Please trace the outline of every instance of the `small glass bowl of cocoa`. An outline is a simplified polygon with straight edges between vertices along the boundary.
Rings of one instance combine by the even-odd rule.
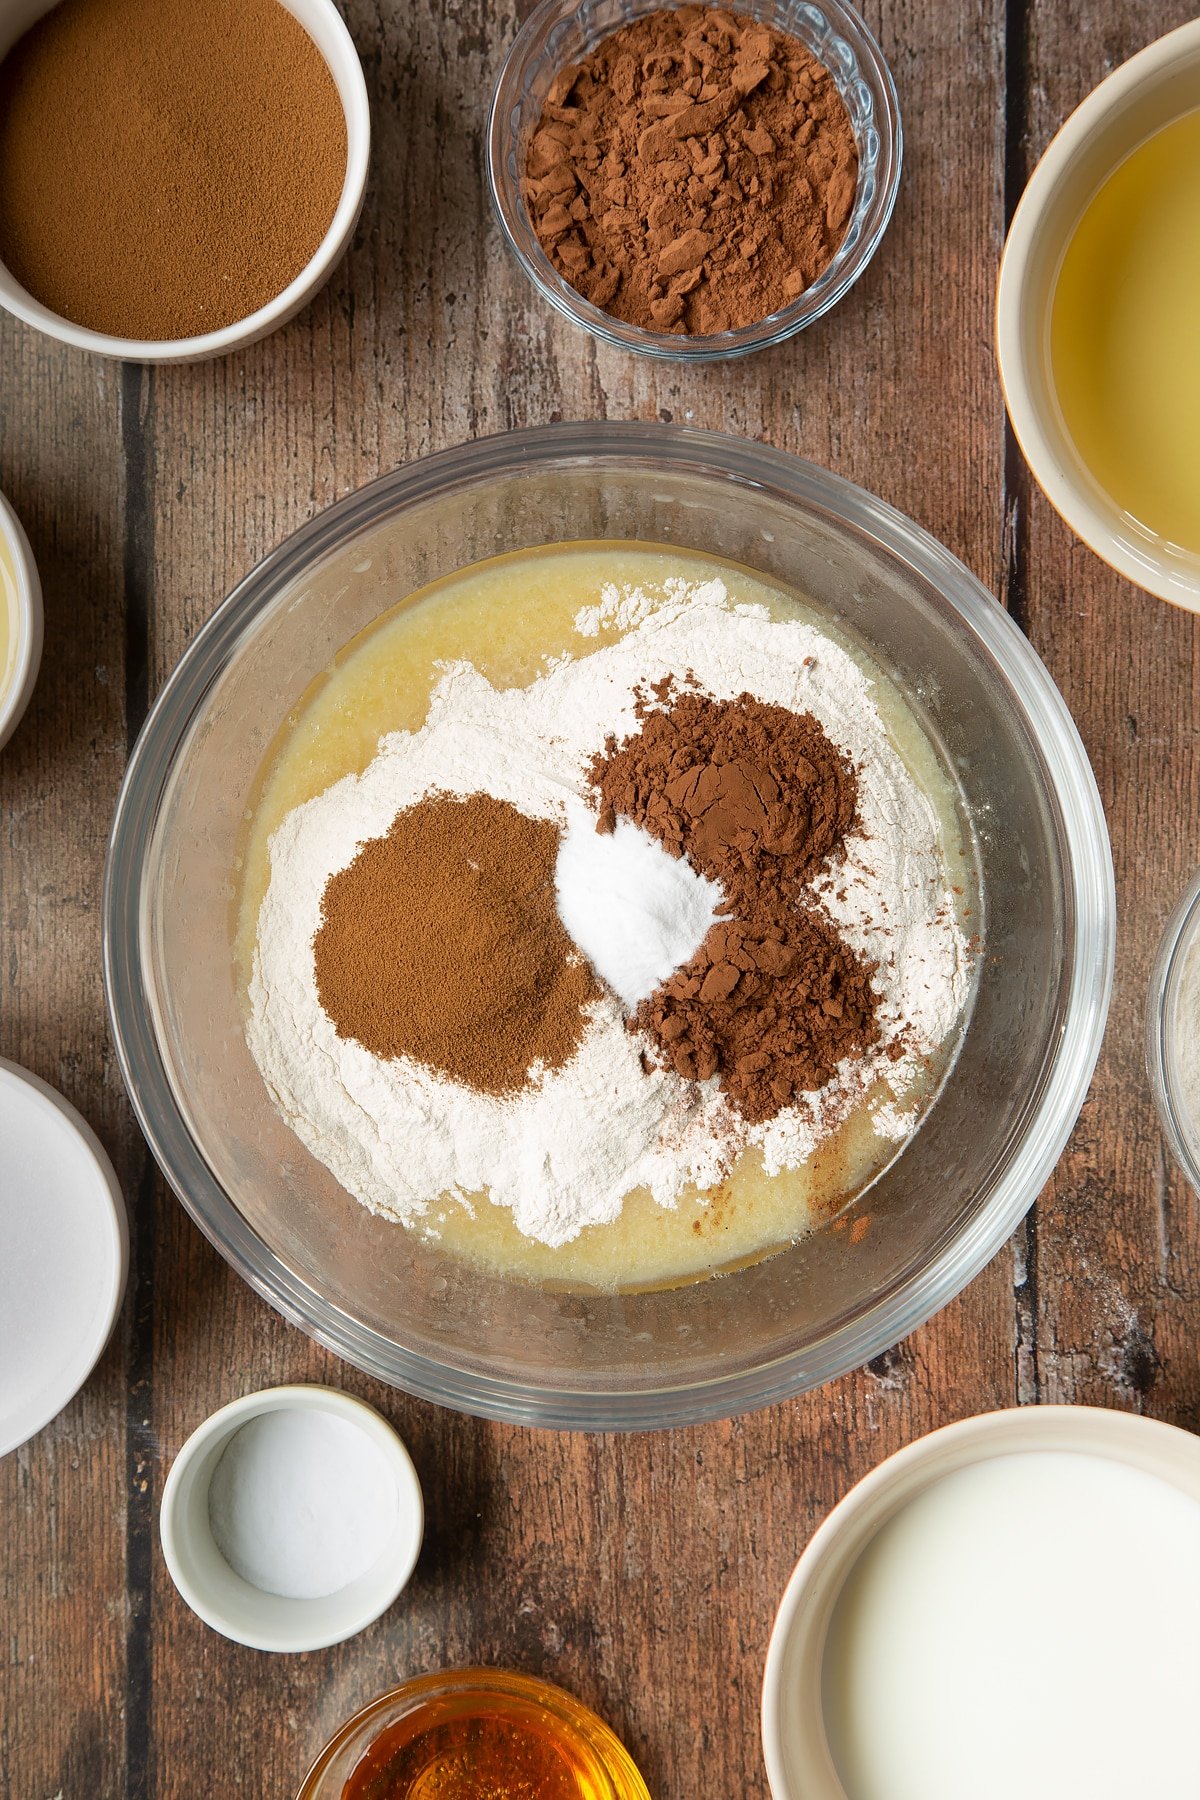
[[[730,9],[639,0],[542,0],[519,31],[498,77],[488,128],[488,173],[492,200],[509,247],[535,287],[557,311],[611,345],[661,359],[698,363],[730,358],[783,342],[826,314],[858,279],[878,246],[895,206],[903,139],[896,88],[879,46],[861,18],[840,0],[742,0]]]

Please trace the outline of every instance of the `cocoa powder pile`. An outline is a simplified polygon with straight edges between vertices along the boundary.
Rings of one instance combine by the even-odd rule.
[[[556,1070],[570,1060],[582,1035],[585,1007],[600,995],[594,979],[557,916],[553,881],[560,836],[555,824],[529,818],[507,802],[480,793],[464,800],[434,795],[399,814],[387,835],[364,844],[353,862],[328,881],[314,946],[317,993],[338,1034],[382,1058],[410,1057],[479,1092],[500,1096],[523,1088],[534,1065]]]
[[[630,818],[724,889],[727,917],[713,925],[696,955],[638,1008],[633,1020],[681,1076],[694,1080],[716,1075],[734,1108],[752,1124],[768,1120],[802,1094],[827,1084],[844,1056],[861,1053],[879,1038],[871,965],[851,950],[805,892],[815,873],[835,862],[855,818],[856,774],[813,717],[743,696],[723,702],[689,691],[675,694],[667,681],[639,705],[642,727],[620,747],[612,738],[589,772],[600,802],[598,830],[611,830],[618,815]]]
[[[120,337],[153,340],[184,338],[229,326],[275,298],[309,263],[331,224],[346,176],[346,119],[329,67],[301,24],[278,0],[62,0],[21,38],[0,66],[0,258],[33,297],[67,320]]]
[[[712,334],[753,324],[796,300],[827,267],[845,236],[857,188],[858,154],[851,120],[830,74],[799,41],[740,14],[695,5],[657,11],[621,29],[556,78],[528,152],[523,191],[539,241],[556,268],[585,298],[622,321],[661,333]]]

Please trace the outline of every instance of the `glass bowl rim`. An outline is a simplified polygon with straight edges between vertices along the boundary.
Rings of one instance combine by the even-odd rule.
[[[876,169],[876,193],[865,212],[860,237],[830,281],[828,269],[795,301],[760,321],[719,334],[692,336],[652,331],[616,319],[588,301],[561,277],[542,251],[527,251],[513,216],[514,204],[502,172],[510,144],[511,94],[535,48],[554,23],[586,10],[595,0],[542,0],[521,26],[504,59],[494,89],[485,133],[487,188],[507,248],[537,292],[559,314],[611,346],[662,361],[701,363],[728,360],[785,342],[827,314],[841,300],[870,264],[892,218],[899,187],[903,158],[903,130],[897,87],[880,45],[864,19],[844,0],[810,0],[810,5],[855,53],[859,79],[872,88],[880,146]],[[670,6],[685,0],[659,0]]]
[[[540,426],[475,440],[421,458],[348,495],[301,526],[237,584],[193,640],[156,699],[130,757],[116,806],[106,861],[102,907],[102,952],[106,1002],[118,1062],[138,1123],[168,1183],[204,1234],[256,1292],[291,1322],[360,1369],[423,1399],[479,1416],[546,1428],[606,1430],[653,1429],[720,1418],[786,1399],[857,1368],[916,1329],[964,1288],[994,1255],[1032,1204],[1066,1144],[1098,1058],[1112,984],[1115,938],[1115,889],[1107,826],[1093,771],[1066,703],[1023,633],[970,571],[923,528],[852,482],[791,454],[733,436],[662,422],[593,421]],[[1061,1034],[1023,1134],[984,1205],[915,1278],[813,1344],[739,1371],[656,1388],[549,1387],[441,1361],[386,1339],[325,1299],[268,1248],[217,1181],[178,1108],[154,1032],[144,985],[141,874],[159,804],[177,752],[258,612],[291,580],[350,534],[460,488],[537,469],[605,465],[712,476],[771,492],[855,528],[932,586],[1004,683],[1037,751],[1044,781],[1059,805],[1068,913],[1075,925]]]
[[[1187,954],[1195,945],[1200,927],[1200,869],[1196,871],[1170,913],[1158,943],[1150,973],[1145,1022],[1147,1067],[1154,1100],[1168,1147],[1195,1193],[1200,1194],[1200,1165],[1184,1124],[1186,1108],[1174,1076],[1174,1010]]]
[[[621,1739],[598,1713],[556,1682],[509,1667],[472,1664],[405,1678],[361,1707],[337,1729],[315,1757],[298,1789],[297,1800],[318,1800],[318,1783],[349,1738],[371,1719],[387,1713],[397,1702],[464,1694],[493,1695],[544,1708],[574,1736],[585,1739],[590,1750],[603,1762],[617,1762],[622,1778],[629,1783],[631,1771],[649,1800],[644,1780]]]

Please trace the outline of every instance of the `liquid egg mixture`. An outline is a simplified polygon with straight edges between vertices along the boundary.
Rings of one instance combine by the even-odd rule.
[[[310,1152],[368,1209],[504,1276],[609,1289],[682,1283],[756,1259],[798,1238],[858,1196],[912,1137],[954,1057],[972,994],[973,862],[956,788],[900,690],[818,609],[728,563],[663,547],[596,542],[521,552],[466,569],[408,598],[352,641],[297,705],[263,771],[242,857],[238,948],[249,1046],[277,1108]]]

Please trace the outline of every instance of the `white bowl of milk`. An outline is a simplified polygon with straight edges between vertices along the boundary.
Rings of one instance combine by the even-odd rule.
[[[1200,1734],[1195,1725],[1200,1690],[1200,1438],[1145,1417],[1083,1407],[1021,1408],[969,1419],[922,1438],[882,1463],[835,1508],[811,1540],[784,1594],[767,1657],[762,1710],[764,1750],[773,1800],[1009,1800],[1018,1792],[1024,1800],[1194,1800],[1200,1793]]]

